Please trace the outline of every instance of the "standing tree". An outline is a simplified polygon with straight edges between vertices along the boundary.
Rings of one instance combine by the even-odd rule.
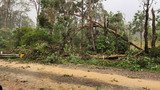
[[[139,32],[140,38],[140,47],[142,48],[143,35],[144,29],[145,16],[143,11],[138,11],[135,15],[133,21],[130,26],[132,26],[130,28],[133,34],[137,33],[138,32]]]
[[[1,3],[0,8],[0,28],[12,28],[10,29],[14,28],[26,26],[32,26],[33,24],[32,20],[29,18],[27,12],[29,11],[28,2],[21,0],[0,0],[0,5]]]
[[[145,47],[144,46],[145,53],[149,53],[148,40],[148,32],[149,18],[149,11],[152,4],[154,0],[143,0],[142,3],[143,1],[143,6],[145,13],[145,18],[144,31]]]
[[[32,2],[34,6],[36,11],[37,17],[40,15],[41,7],[41,0],[30,0],[31,2],[31,4]],[[36,20],[38,21],[36,22],[38,27],[39,23],[38,18]]]
[[[152,48],[155,48],[156,47],[155,43],[156,45],[156,38],[157,40],[156,31],[156,21],[155,12],[153,8],[152,9],[152,40],[151,44]]]
[[[5,15],[4,20],[4,27],[5,29],[8,28],[8,21],[9,15],[11,4],[11,0],[2,0],[3,4],[1,5],[4,5],[4,11]]]

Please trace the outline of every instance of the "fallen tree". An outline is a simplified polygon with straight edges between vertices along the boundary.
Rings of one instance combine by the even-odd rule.
[[[107,28],[98,22],[94,21],[90,21],[92,22],[94,27],[99,27],[105,29],[107,29],[109,33],[111,33],[125,41],[129,44],[138,49],[139,50],[144,50],[133,43],[129,41],[123,37],[119,34],[118,34],[113,30],[109,28]],[[82,17],[83,16],[76,14],[72,14],[78,17]],[[88,17],[83,17],[84,19],[89,20],[91,19],[86,18]],[[80,27],[82,28],[78,29],[78,31],[79,31],[85,27]],[[85,25],[86,28],[87,26],[90,27],[88,25]]]

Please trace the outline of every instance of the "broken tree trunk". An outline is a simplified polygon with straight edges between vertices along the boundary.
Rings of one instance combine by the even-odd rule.
[[[106,60],[104,59],[110,60],[114,60],[125,57],[127,55],[109,55],[111,56],[105,55],[90,55],[91,58],[101,59]]]
[[[128,41],[128,40],[124,38],[120,35],[115,33],[114,30],[107,28],[107,31],[110,33],[112,33],[118,37],[119,37],[123,40],[127,42],[131,45],[138,49],[139,50],[144,50],[133,43]],[[106,27],[104,26],[99,23],[95,21],[92,21],[94,25],[94,27],[99,27],[104,29]],[[72,14],[78,17],[82,17],[83,16],[76,14]],[[91,20],[86,18],[88,17],[84,17],[85,19],[89,20]]]
[[[0,54],[0,58],[19,58],[19,54]]]
[[[116,33],[110,29],[109,32],[112,33],[118,37],[119,37],[130,44],[131,45],[140,50],[144,50],[133,43],[132,42],[128,42],[128,40],[124,38],[120,35]]]
[[[123,38],[123,37],[115,32],[114,31],[114,30],[108,28],[108,30],[107,28],[108,32],[113,34],[118,37],[119,37],[130,44],[131,45],[138,49],[139,50],[144,50],[133,43],[128,41],[128,39]],[[104,28],[104,26],[99,23],[95,22],[94,23],[98,24],[99,27]]]

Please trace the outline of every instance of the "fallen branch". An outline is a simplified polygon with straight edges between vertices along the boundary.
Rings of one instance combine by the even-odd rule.
[[[124,38],[120,35],[116,33],[112,30],[110,30],[112,29],[108,30],[109,32],[117,36],[118,37],[119,37],[130,44],[131,45],[133,46],[139,50],[144,50],[133,43],[128,41],[128,39]]]
[[[139,50],[144,50],[133,43],[128,41],[128,40],[124,38],[120,35],[114,32],[114,30],[107,28],[109,33],[111,33],[118,37],[119,37],[123,40],[129,43],[129,44],[133,46]],[[104,29],[104,26],[101,24],[95,21],[92,21],[95,25],[96,26]],[[82,17],[83,16],[76,14],[72,14],[78,17]],[[86,17],[84,17],[85,19],[90,21],[91,20]]]
[[[105,55],[90,55],[91,58],[101,59],[105,60],[103,59],[112,60],[113,60],[121,58],[127,56],[125,55],[109,55],[111,56]]]
[[[139,50],[144,50],[133,43],[128,41],[129,40],[122,37],[122,36],[114,32],[114,30],[107,28],[109,33],[111,33],[118,37],[119,37],[130,44],[131,45],[138,49]],[[104,26],[97,22],[93,22],[96,23],[98,25],[100,26],[98,27],[104,28]]]
[[[19,54],[0,54],[0,58],[19,58]]]

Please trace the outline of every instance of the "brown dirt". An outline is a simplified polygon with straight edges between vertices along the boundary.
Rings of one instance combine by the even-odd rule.
[[[133,72],[125,70],[110,68],[104,68],[106,69],[89,66],[91,67],[80,66],[70,65],[49,65],[35,64],[31,63],[29,64],[25,64],[17,62],[7,62],[3,60],[0,60],[0,84],[3,86],[4,90],[160,90],[160,74],[156,73],[140,72]]]

